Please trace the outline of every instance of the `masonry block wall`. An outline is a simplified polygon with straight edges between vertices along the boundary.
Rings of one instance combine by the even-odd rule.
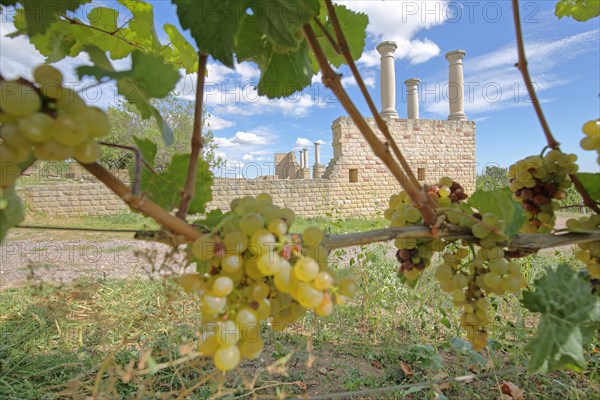
[[[217,208],[228,210],[232,199],[248,195],[255,196],[263,192],[271,193],[277,205],[291,208],[298,215],[306,217],[322,216],[331,211],[342,217],[373,217],[381,214],[386,207],[390,195],[401,190],[399,185],[383,164],[372,152],[367,143],[349,117],[340,117],[333,122],[333,158],[320,179],[215,179],[213,189],[213,199],[208,206],[209,210]],[[387,120],[391,131],[411,167],[424,183],[435,183],[443,176],[449,176],[462,184],[468,193],[475,191],[475,123],[470,121],[424,120],[410,120],[393,118]],[[106,215],[127,211],[127,206],[100,183],[82,183],[80,184],[38,185],[24,188],[21,192],[30,209],[58,216]],[[274,158],[285,166],[293,165],[295,157],[278,154]],[[378,132],[373,119],[368,119],[369,124]]]

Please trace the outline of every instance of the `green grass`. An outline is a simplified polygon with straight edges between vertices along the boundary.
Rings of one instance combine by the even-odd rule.
[[[349,304],[338,307],[331,317],[322,319],[309,315],[279,334],[266,325],[262,328],[266,347],[260,359],[246,362],[225,377],[216,376],[194,389],[189,398],[203,399],[220,392],[227,399],[285,393],[291,396],[383,387],[444,377],[505,370],[526,365],[527,357],[523,347],[535,329],[536,317],[521,307],[517,297],[511,296],[493,301],[496,317],[490,326],[491,336],[489,351],[481,355],[470,350],[458,325],[459,314],[448,295],[440,291],[432,276],[433,268],[428,269],[414,290],[403,285],[397,277],[393,249],[387,244],[373,244],[359,249],[339,250],[331,254],[330,263],[340,276],[353,276],[360,284],[360,290]],[[21,399],[100,398],[172,399],[214,372],[211,363],[199,358],[149,374],[131,377],[126,371],[138,371],[140,359],[145,359],[145,368],[181,358],[200,328],[198,300],[183,294],[170,280],[81,280],[61,286],[24,287],[0,291],[0,399]],[[525,391],[527,399],[600,399],[600,359],[597,353],[589,353],[589,367],[585,373],[559,372],[547,375],[516,374],[508,376],[502,375],[444,387],[443,394],[450,399],[498,399],[497,383],[507,379]],[[529,281],[539,277],[546,268],[571,259],[570,251],[547,251],[519,260]],[[389,391],[377,396],[390,399],[438,399],[433,389],[427,388],[413,392]],[[333,233],[382,227],[382,221],[355,220],[350,222],[329,225]],[[289,355],[284,375],[266,371],[267,365]],[[327,228],[326,220],[301,220],[294,224],[295,232],[314,224]],[[111,220],[115,224],[137,221],[118,216]],[[313,357],[315,361],[309,367],[306,362]]]

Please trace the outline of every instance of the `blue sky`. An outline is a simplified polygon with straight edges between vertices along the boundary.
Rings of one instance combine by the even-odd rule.
[[[477,122],[477,170],[491,164],[505,167],[524,156],[539,153],[546,143],[531,104],[527,102],[525,88],[514,63],[518,60],[510,1],[438,1],[339,1],[352,9],[367,13],[370,19],[366,46],[358,65],[375,101],[379,106],[379,58],[374,46],[385,39],[398,42],[395,65],[397,86],[396,95],[397,110],[401,118],[406,118],[404,79],[414,77],[421,78],[421,119],[447,119],[448,107],[443,88],[447,84],[448,64],[444,57],[446,51],[465,49],[464,69],[466,86],[465,107],[467,118]],[[310,87],[288,99],[270,100],[258,97],[254,88],[258,81],[259,71],[252,63],[241,63],[233,71],[210,59],[205,100],[211,117],[210,122],[221,154],[228,162],[227,176],[254,175],[258,165],[266,175],[272,170],[272,154],[309,147],[309,165],[314,163],[312,142],[322,142],[322,163],[328,162],[332,155],[331,138],[331,123],[345,112],[316,76]],[[581,150],[577,142],[582,138],[581,127],[583,122],[600,117],[600,18],[581,23],[565,18],[559,20],[553,15],[554,1],[521,1],[521,14],[531,72],[551,128],[564,151],[577,153],[582,171],[598,171],[595,153]],[[44,60],[22,39],[1,38],[0,67],[6,76],[30,76],[30,67]],[[167,1],[154,2],[156,23],[161,39],[167,38],[160,28],[165,22],[176,23],[175,8]],[[364,115],[370,115],[347,68],[342,66],[343,82]],[[183,98],[193,98],[196,76],[183,76],[175,94]],[[59,62],[59,68],[74,81],[73,68],[88,61],[85,55]],[[109,89],[89,97],[103,108],[115,101],[115,94]],[[14,29],[9,19],[0,25],[3,36]],[[120,60],[115,63],[124,68],[129,60]]]

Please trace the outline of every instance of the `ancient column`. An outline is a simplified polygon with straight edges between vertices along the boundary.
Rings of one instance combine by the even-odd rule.
[[[304,163],[303,165],[304,159],[303,154],[303,150],[300,150],[299,153],[299,164],[300,168],[304,168]]]
[[[308,151],[305,147],[305,149],[303,149],[303,159],[304,163],[303,176],[304,179],[309,179],[311,178],[309,165],[308,162]]]
[[[320,164],[320,143],[316,142],[314,143],[315,149],[315,162],[313,170],[313,179],[320,179],[322,175],[322,167]]]
[[[410,78],[404,81],[407,91],[407,119],[419,119],[419,105],[418,86],[421,80],[417,78]]]
[[[466,116],[464,112],[464,86],[463,65],[462,61],[466,54],[465,50],[454,50],[446,54],[446,58],[449,62],[449,88],[448,93],[449,97],[450,115],[448,116],[448,120],[467,120]]]
[[[381,107],[381,114],[383,117],[398,118],[398,115],[395,109],[395,94],[396,90],[395,77],[394,56],[393,54],[397,47],[396,43],[392,41],[386,41],[377,45],[376,49],[381,54],[380,77]]]

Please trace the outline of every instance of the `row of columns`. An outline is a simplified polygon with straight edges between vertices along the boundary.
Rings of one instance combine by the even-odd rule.
[[[313,167],[313,179],[317,179],[321,178],[324,166],[320,162],[320,143],[316,142],[314,143],[315,151],[315,163]],[[305,148],[299,151],[299,162],[301,171],[304,178],[310,178],[310,170],[308,164],[308,149]]]
[[[381,56],[380,61],[380,78],[381,110],[380,114],[384,117],[394,118],[398,118],[395,103],[396,83],[395,76],[394,53],[397,48],[396,42],[390,41],[386,41],[377,45],[376,49]],[[462,61],[466,54],[465,50],[455,50],[447,53],[446,58],[449,63],[449,78],[448,82],[449,92],[449,103],[450,113],[448,117],[449,120],[467,120],[466,116],[464,112],[464,80],[463,63]],[[418,86],[421,81],[417,78],[410,78],[404,81],[407,91],[407,109],[408,119],[419,119],[419,109]]]

